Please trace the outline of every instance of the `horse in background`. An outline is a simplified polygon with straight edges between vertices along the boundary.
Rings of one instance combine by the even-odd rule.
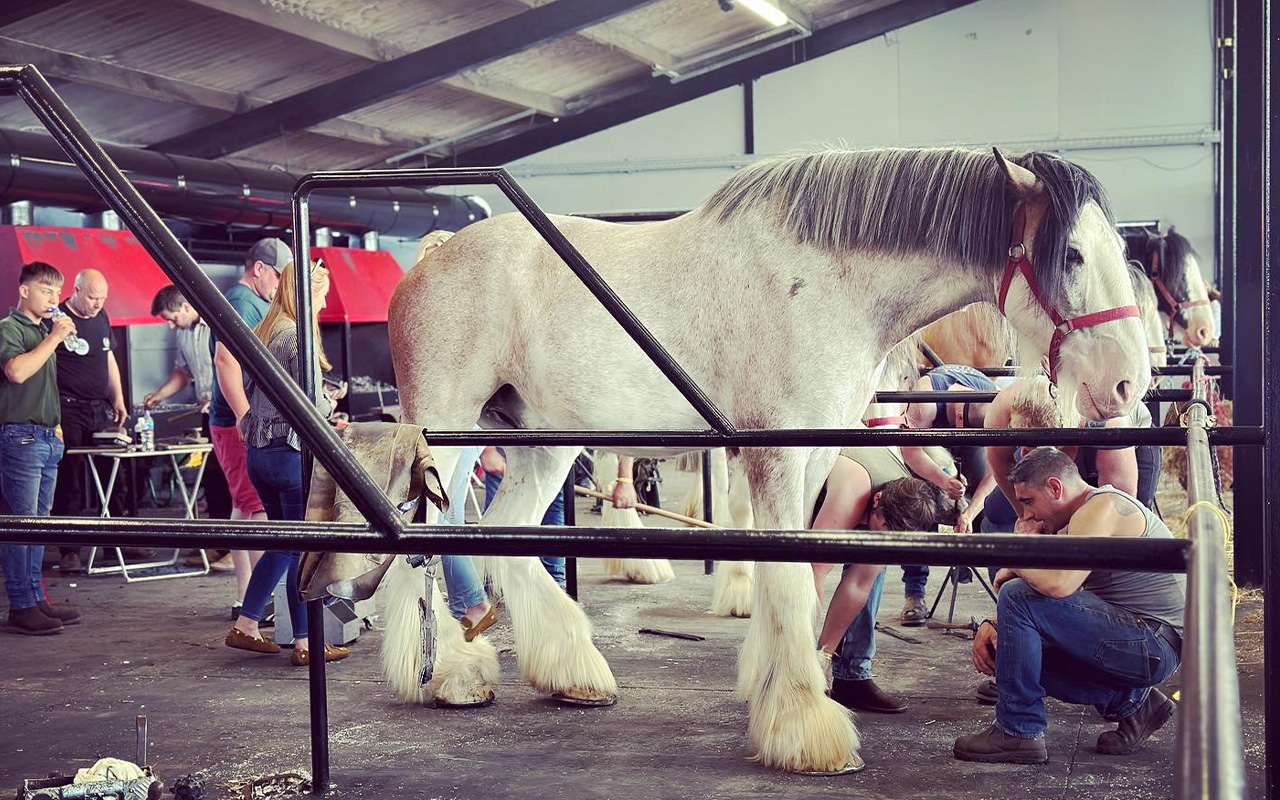
[[[880,365],[891,348],[917,329],[972,302],[996,301],[1019,334],[1022,364],[1038,364],[1047,354],[1064,403],[1095,420],[1128,413],[1150,381],[1150,370],[1118,236],[1103,188],[1087,170],[1049,153],[1030,153],[1014,159],[957,148],[818,152],[764,160],[739,171],[696,210],[671,220],[631,226],[556,215],[554,223],[733,423],[741,428],[837,428],[851,426],[872,397]],[[502,215],[470,225],[406,274],[390,303],[389,330],[404,420],[434,430],[513,428],[698,430],[707,425],[520,215]],[[813,629],[817,606],[809,567],[804,563],[758,563],[751,621],[739,662],[739,688],[748,701],[748,730],[758,761],[795,772],[844,772],[857,768],[859,740],[849,712],[827,696]],[[617,682],[591,638],[588,616],[554,582],[535,557],[484,559],[491,581],[507,598],[520,671],[534,686],[572,704],[607,705],[617,697]],[[756,447],[740,451],[758,529],[802,530],[837,455],[836,448]],[[481,525],[537,525],[580,447],[512,447],[502,486]],[[383,647],[407,654],[386,676],[398,696],[420,700],[421,625],[388,625]],[[394,616],[409,618],[426,598],[423,580],[404,559],[396,559],[386,578],[398,601]],[[442,447],[433,452],[442,478],[447,483],[459,449]],[[1091,324],[1064,333],[1056,321],[1089,315]],[[630,456],[666,455],[660,449],[636,448]]]
[[[1126,229],[1124,237],[1129,259],[1139,263],[1155,289],[1160,312],[1165,319],[1169,340],[1178,335],[1187,347],[1199,347],[1211,344],[1217,336],[1208,288],[1199,264],[1198,256],[1188,239],[1171,226],[1163,235],[1148,227]]]
[[[1152,366],[1157,368],[1167,366],[1168,360],[1166,341],[1154,286],[1142,268],[1138,264],[1131,262],[1129,266],[1129,272],[1141,318]]]

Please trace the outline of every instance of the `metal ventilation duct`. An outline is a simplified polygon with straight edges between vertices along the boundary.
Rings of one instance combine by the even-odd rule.
[[[280,171],[240,167],[224,162],[169,155],[131,147],[103,145],[108,154],[161,216],[240,228],[286,229],[292,226],[290,196],[298,176]],[[416,237],[436,229],[456,230],[489,214],[478,198],[435,193],[409,188],[351,190],[340,195],[316,193],[309,200],[312,227],[332,227],[356,233],[372,231],[391,236]],[[83,174],[65,155],[49,135],[0,130],[0,204],[27,200],[39,205],[65,207],[90,214],[107,208]]]

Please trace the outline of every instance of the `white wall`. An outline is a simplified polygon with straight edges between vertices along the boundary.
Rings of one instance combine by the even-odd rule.
[[[836,142],[858,147],[891,145],[996,144],[1057,150],[1095,172],[1108,189],[1119,219],[1160,219],[1178,226],[1211,261],[1213,221],[1213,150],[1205,142],[1211,129],[1213,73],[1211,2],[1207,0],[985,0],[759,80],[755,86],[756,152],[763,155]],[[546,151],[510,166],[520,183],[548,212],[573,212],[691,208],[731,173],[734,157],[743,154],[742,90],[735,87]],[[511,208],[502,196],[480,189],[498,214]]]

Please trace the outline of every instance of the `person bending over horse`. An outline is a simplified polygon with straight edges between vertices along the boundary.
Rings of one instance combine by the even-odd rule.
[[[938,493],[927,483],[911,474],[890,448],[852,447],[842,449],[818,498],[811,528],[820,530],[935,531],[938,512]],[[818,643],[819,652],[831,663],[832,682],[831,697],[851,709],[896,714],[907,709],[906,702],[880,689],[871,678],[871,661],[875,651],[874,627],[884,583],[885,567],[874,565],[845,565],[839,585],[833,594]],[[822,583],[833,564],[813,564],[815,583],[820,602],[823,596]]]
[[[979,428],[983,426],[989,403],[973,403],[964,401],[963,392],[996,392],[997,385],[975,368],[963,365],[948,364],[933,369],[918,380],[915,389],[919,391],[957,392],[957,400],[946,402],[908,404],[906,415],[907,427],[919,429],[932,428]],[[935,485],[957,500],[964,496],[968,487],[989,492],[992,486],[983,480],[987,473],[984,448],[969,446],[948,447],[959,466],[960,476],[951,475],[941,469],[921,447],[902,447],[904,461],[913,473]],[[923,626],[926,617],[925,596],[929,569],[927,565],[904,565],[902,578],[905,600],[900,620],[906,626]],[[963,533],[971,532],[972,521],[977,511],[958,517],[956,532]]]
[[[1045,696],[1071,703],[1092,705],[1118,728],[1101,733],[1096,744],[1100,753],[1116,755],[1132,753],[1173,716],[1176,706],[1156,686],[1170,677],[1179,666],[1186,576],[1110,570],[1019,569],[1001,569],[996,580],[999,592],[997,620],[983,621],[973,643],[973,664],[978,671],[995,678],[998,694],[995,722],[981,732],[956,738],[953,756],[966,761],[1033,764],[1047,762]],[[1173,539],[1172,531],[1133,496],[1110,486],[1092,487],[1082,479],[1072,458],[1053,448],[1042,447],[1025,454],[1008,476],[1027,521],[1040,524],[1043,533],[1159,539]]]

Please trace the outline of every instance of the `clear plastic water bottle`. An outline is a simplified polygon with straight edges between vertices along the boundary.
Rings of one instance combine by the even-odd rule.
[[[89,350],[88,342],[72,333],[63,340],[63,346],[67,350],[78,355],[86,355]],[[55,306],[52,310],[51,320],[56,320],[65,315],[59,307]]]
[[[144,450],[145,436],[144,430],[145,428],[145,419],[142,413],[136,413],[133,429],[135,446],[136,450]]]
[[[151,414],[150,409],[145,409],[142,421],[142,433],[141,444],[144,451],[154,451],[155,447],[154,432],[155,424]]]

